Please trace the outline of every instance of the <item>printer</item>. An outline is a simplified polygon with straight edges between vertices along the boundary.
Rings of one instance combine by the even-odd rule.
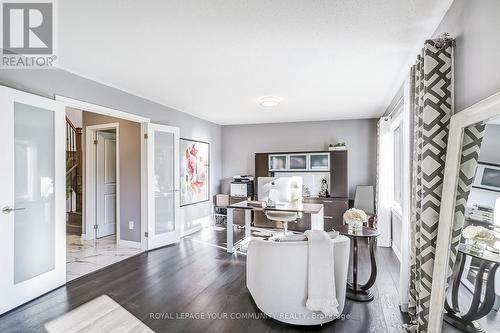
[[[237,175],[233,176],[233,180],[230,185],[230,197],[236,197],[249,198],[253,199],[254,193],[254,177],[250,175]]]

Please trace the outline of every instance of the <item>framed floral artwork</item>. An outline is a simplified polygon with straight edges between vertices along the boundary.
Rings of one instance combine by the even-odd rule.
[[[210,143],[180,138],[180,205],[185,206],[207,201],[209,200],[210,188]]]

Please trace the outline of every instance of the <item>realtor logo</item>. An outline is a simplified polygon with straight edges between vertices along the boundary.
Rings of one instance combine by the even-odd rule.
[[[54,54],[54,3],[50,1],[35,2],[31,3],[25,2],[17,2],[6,0],[2,2],[2,57],[1,66],[5,68],[45,68],[54,66],[54,62],[57,58]]]

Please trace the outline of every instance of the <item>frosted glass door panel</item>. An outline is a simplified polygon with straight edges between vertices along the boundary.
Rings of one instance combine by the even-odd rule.
[[[287,163],[287,155],[269,155],[269,171],[285,170],[288,168]]]
[[[330,153],[315,153],[309,155],[310,159],[310,163],[309,161],[311,171],[312,170],[329,170],[330,166],[329,161],[330,157]]]
[[[143,236],[147,242],[147,249],[150,250],[176,243],[180,241],[180,228],[178,219],[180,215],[179,196],[179,128],[175,127],[150,123],[143,125],[147,140],[145,140],[147,155],[147,173],[146,177],[147,193],[148,193],[145,204],[147,207],[147,233]]]
[[[306,154],[293,154],[289,155],[288,154],[289,160],[289,169],[292,170],[307,170],[307,163],[308,155]]]
[[[14,283],[16,284],[55,269],[55,200],[54,189],[55,169],[54,112],[15,102],[14,107],[14,175],[15,182],[14,219]]]
[[[175,230],[175,211],[174,156],[174,134],[157,131],[154,136],[154,162],[155,180],[154,184],[155,210],[155,235],[161,234]]]
[[[65,122],[64,105],[57,101],[5,87],[0,85],[0,138],[3,159],[0,166],[0,315],[16,307],[63,285],[66,281],[65,193]]]

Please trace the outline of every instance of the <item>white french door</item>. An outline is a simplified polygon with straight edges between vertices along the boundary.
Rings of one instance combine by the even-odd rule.
[[[179,213],[180,213],[179,178],[179,128],[157,124],[147,123],[143,131],[147,134],[146,144],[147,160],[146,184],[147,188],[147,249],[149,250],[179,242],[180,238]]]
[[[66,283],[65,196],[65,117],[64,106],[59,102],[5,87],[0,86],[0,136],[2,161],[0,168],[0,314],[16,307],[58,287]]]

